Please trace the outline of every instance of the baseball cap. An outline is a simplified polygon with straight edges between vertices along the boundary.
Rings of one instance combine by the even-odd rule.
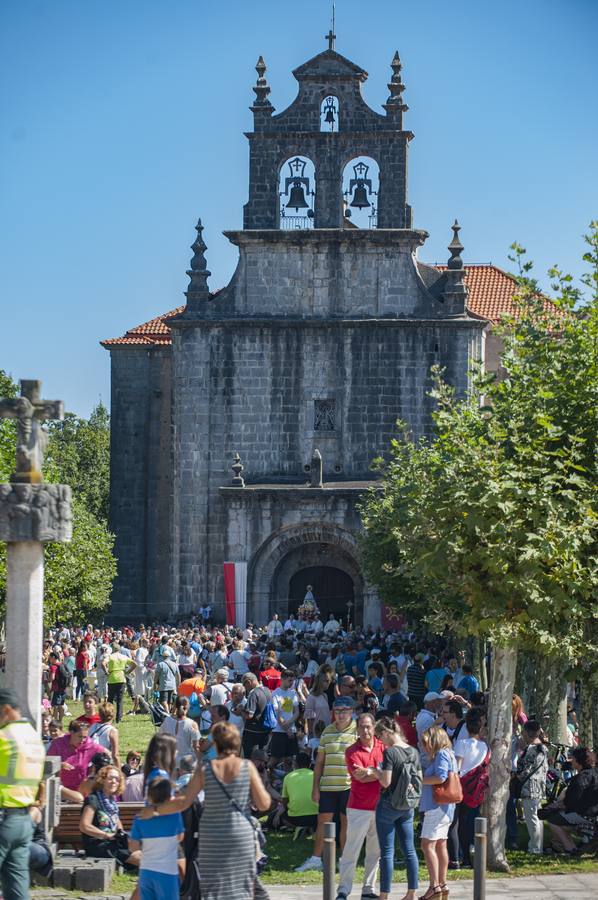
[[[20,708],[19,700],[16,693],[12,690],[7,688],[2,688],[4,689],[0,689],[0,706],[8,705],[13,708]]]
[[[348,709],[352,710],[355,706],[355,703],[352,698],[348,697],[339,697],[334,700],[333,705],[333,709]]]
[[[427,693],[424,697],[424,703],[431,702],[431,701],[440,700],[444,699],[442,694],[432,691]]]

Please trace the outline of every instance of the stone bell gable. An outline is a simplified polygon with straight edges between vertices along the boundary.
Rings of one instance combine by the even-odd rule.
[[[418,259],[428,233],[414,228],[407,198],[407,149],[413,134],[403,129],[404,91],[398,54],[392,59],[388,99],[380,113],[369,108],[360,92],[368,73],[330,47],[294,70],[299,94],[285,111],[275,114],[263,59],[258,59],[249,145],[249,178],[243,230],[224,232],[240,253],[231,283],[212,293],[202,223],[197,224],[184,305],[105,344],[112,356],[112,423],[111,527],[115,530],[119,572],[114,591],[114,616],[141,618],[182,615],[209,601],[218,619],[224,619],[223,563],[234,563],[248,619],[262,623],[272,612],[296,609],[308,577],[323,611],[368,624],[381,622],[378,597],[364,577],[359,556],[359,499],[372,483],[371,462],[389,443],[401,418],[415,437],[431,433],[431,367],[440,365],[460,396],[468,390],[471,360],[483,358],[487,320],[472,309],[471,272],[463,264],[458,222],[454,226],[447,267],[429,267]]]

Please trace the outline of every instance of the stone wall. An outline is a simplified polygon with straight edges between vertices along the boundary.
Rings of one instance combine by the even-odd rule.
[[[146,347],[116,347],[111,350],[111,487],[110,527],[116,536],[115,548],[118,570],[112,593],[112,617],[136,621],[167,611],[169,603],[170,511],[172,488],[171,476],[170,401],[170,348],[149,351]]]
[[[389,320],[336,321],[298,320],[237,320],[177,324],[173,327],[175,503],[174,565],[172,593],[178,611],[188,610],[207,598],[217,606],[222,600],[222,565],[227,553],[227,514],[219,488],[231,481],[230,463],[234,452],[240,452],[248,481],[296,481],[302,479],[316,445],[324,458],[324,480],[369,478],[371,460],[390,444],[398,417],[408,422],[415,437],[427,433],[431,425],[430,366],[440,364],[461,395],[467,388],[468,363],[474,347],[478,349],[483,323],[470,320],[443,321]],[[318,432],[314,426],[315,403],[323,399],[336,401],[335,430]],[[257,550],[253,537],[247,543]]]

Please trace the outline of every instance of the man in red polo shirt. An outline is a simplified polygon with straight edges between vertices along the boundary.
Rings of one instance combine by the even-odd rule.
[[[362,900],[379,897],[375,890],[380,852],[376,828],[375,811],[380,794],[380,783],[374,775],[368,775],[367,770],[376,769],[383,759],[384,744],[374,735],[375,719],[370,713],[363,713],[358,717],[357,724],[358,740],[345,750],[345,759],[348,771],[351,777],[351,785],[347,809],[347,825],[346,840],[339,864],[339,885],[337,893],[337,900],[345,900],[351,893],[355,868],[365,839],[366,848],[364,866],[364,883],[362,889]]]

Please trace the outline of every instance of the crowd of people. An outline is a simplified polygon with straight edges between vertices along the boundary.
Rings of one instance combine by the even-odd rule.
[[[160,897],[178,897],[181,879],[189,882],[197,864],[204,899],[267,897],[258,875],[264,859],[260,830],[313,833],[313,849],[297,871],[321,870],[324,824],[336,821],[340,855],[337,900],[350,896],[358,860],[365,844],[364,877],[360,895],[365,899],[390,896],[397,845],[406,868],[406,900],[419,896],[418,839],[429,877],[424,899],[448,900],[447,870],[471,866],[474,823],[488,788],[490,750],[486,737],[486,697],[472,664],[448,640],[372,629],[346,631],[332,614],[324,624],[317,613],[272,620],[263,628],[213,626],[204,607],[198,620],[179,626],[72,629],[65,625],[50,630],[45,641],[42,736],[48,755],[60,756],[62,802],[80,804],[83,847],[93,857],[111,856],[127,867],[140,867],[139,893],[143,900],[162,883]],[[519,821],[522,817],[528,832],[527,853],[544,853],[544,822],[549,822],[553,847],[572,856],[580,853],[579,834],[590,836],[598,811],[598,774],[593,753],[588,748],[572,747],[572,780],[554,804],[544,805],[550,752],[540,723],[527,718],[520,698],[513,696],[513,775],[506,822],[508,846],[519,847]],[[129,715],[150,713],[161,726],[147,747],[121,754],[118,735],[127,693],[131,699]],[[119,801],[144,805],[127,835],[119,817]],[[190,814],[198,819],[196,846],[187,840]],[[76,699],[83,699],[83,714],[74,717],[68,707]],[[232,851],[222,857],[223,843]]]

